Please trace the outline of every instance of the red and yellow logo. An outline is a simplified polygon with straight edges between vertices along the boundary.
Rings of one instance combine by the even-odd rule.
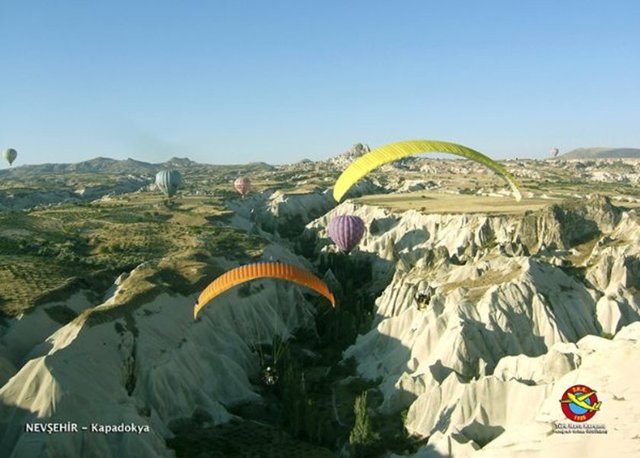
[[[560,401],[562,410],[567,418],[575,422],[584,422],[590,419],[600,410],[601,402],[599,402],[595,391],[584,385],[574,385],[565,391]]]

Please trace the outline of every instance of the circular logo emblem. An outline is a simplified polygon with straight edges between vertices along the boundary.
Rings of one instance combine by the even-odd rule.
[[[577,422],[584,422],[590,419],[599,411],[601,404],[597,399],[596,391],[584,385],[574,385],[565,391],[560,401],[562,410],[565,416],[572,421]]]

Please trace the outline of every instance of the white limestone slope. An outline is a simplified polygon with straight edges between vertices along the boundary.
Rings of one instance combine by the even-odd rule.
[[[329,190],[318,189],[314,192],[295,194],[280,191],[251,194],[243,199],[237,199],[229,203],[229,208],[234,211],[231,221],[232,226],[257,234],[269,240],[274,240],[283,245],[290,243],[280,236],[289,235],[285,232],[298,227],[302,231],[306,222],[314,219],[328,211],[336,205]]]
[[[158,266],[150,262],[119,281],[117,289],[109,300],[55,332],[46,340],[48,347],[32,354],[30,358],[0,389],[0,457],[41,456],[45,449],[49,456],[88,456],[113,457],[130,456],[145,457],[172,456],[173,452],[166,447],[165,439],[172,436],[169,427],[172,421],[189,417],[197,410],[206,412],[214,425],[231,419],[227,407],[236,403],[260,399],[249,379],[255,376],[259,367],[258,357],[251,347],[258,342],[267,343],[277,334],[287,336],[292,330],[309,323],[313,318],[314,309],[304,298],[301,291],[282,282],[253,282],[249,290],[234,289],[203,309],[199,319],[193,321],[192,308],[195,298],[169,294],[159,286],[152,287],[150,297],[122,299],[130,290],[149,280]],[[87,431],[77,434],[28,434],[23,430],[26,422],[67,422],[89,426],[93,423],[109,425],[130,424],[149,427],[149,433],[122,433],[104,434]],[[289,252],[290,262],[297,261]],[[233,267],[228,262],[220,268]]]
[[[0,336],[0,387],[30,358],[30,353],[42,351],[50,346],[44,342],[46,338],[60,328],[61,324],[54,319],[56,311],[62,308],[69,313],[77,314],[92,306],[85,291],[79,291],[63,302],[55,302],[35,308],[24,314],[18,319],[13,320],[5,331]]]
[[[612,341],[593,336],[586,337],[580,341],[572,354],[580,356],[582,362],[576,370],[568,372],[553,383],[546,385],[548,396],[540,403],[534,403],[519,425],[508,424],[505,432],[474,456],[481,457],[497,457],[510,456],[517,457],[576,456],[593,457],[612,456],[629,458],[637,457],[640,452],[640,409],[635,401],[640,395],[640,389],[635,382],[640,376],[640,323],[636,322],[623,328]],[[563,434],[554,433],[554,425],[559,422],[569,423],[560,410],[559,400],[567,388],[577,383],[586,385],[596,390],[598,399],[602,404],[600,410],[588,423],[605,425],[607,435]],[[522,398],[523,403],[530,401]]]
[[[386,414],[408,409],[406,425],[409,432],[429,438],[428,445],[415,456],[512,456],[516,451],[524,456],[556,456],[552,445],[557,444],[567,454],[587,451],[587,456],[597,456],[579,441],[580,436],[547,435],[551,423],[563,417],[558,402],[564,390],[576,383],[590,384],[612,404],[633,390],[635,370],[623,363],[636,364],[638,353],[640,226],[637,211],[618,212],[600,199],[577,207],[553,207],[540,213],[509,217],[482,215],[424,215],[414,212],[395,213],[377,208],[344,204],[307,227],[319,235],[318,251],[332,250],[323,228],[332,215],[346,213],[357,214],[367,222],[368,230],[355,256],[368,256],[381,266],[388,260],[397,267],[391,282],[376,302],[374,327],[344,353],[344,358],[355,358],[360,375],[377,381],[385,399],[378,410]],[[623,403],[628,412],[628,426],[617,408],[597,417],[617,432],[586,439],[595,451],[619,450],[622,455],[640,450],[640,443],[630,431],[640,431],[639,410],[632,402]],[[418,310],[415,295],[430,288],[434,291],[428,307]],[[613,342],[599,336],[609,337],[619,332]],[[517,439],[522,434],[529,442]]]

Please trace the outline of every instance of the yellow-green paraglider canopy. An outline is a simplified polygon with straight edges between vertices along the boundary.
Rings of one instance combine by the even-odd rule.
[[[380,166],[414,154],[442,152],[440,153],[448,153],[464,157],[482,164],[500,175],[510,186],[516,200],[520,201],[522,197],[519,188],[519,184],[513,176],[500,164],[483,154],[470,148],[450,142],[427,140],[412,140],[392,143],[375,149],[357,159],[345,169],[336,182],[333,192],[334,199],[339,202],[353,185],[373,170]]]

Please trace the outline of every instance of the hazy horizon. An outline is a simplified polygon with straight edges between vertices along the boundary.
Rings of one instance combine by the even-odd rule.
[[[0,148],[15,148],[20,155],[14,166],[42,163],[73,163],[100,157],[160,163],[174,157],[187,157],[199,163],[238,164],[251,162],[290,163],[305,159],[322,160],[340,153],[359,141],[374,147],[403,139],[428,138],[462,143],[496,159],[548,157],[550,148],[559,147],[561,154],[580,147],[640,148],[640,87],[635,76],[640,72],[639,32],[640,4],[629,0],[588,4],[576,1],[524,4],[501,1],[465,4],[408,1],[393,5],[369,2],[327,2],[318,7],[285,1],[240,3],[229,1],[177,4],[166,1],[115,2],[83,4],[72,2],[3,2],[0,6],[0,47],[4,69],[0,74]]]

